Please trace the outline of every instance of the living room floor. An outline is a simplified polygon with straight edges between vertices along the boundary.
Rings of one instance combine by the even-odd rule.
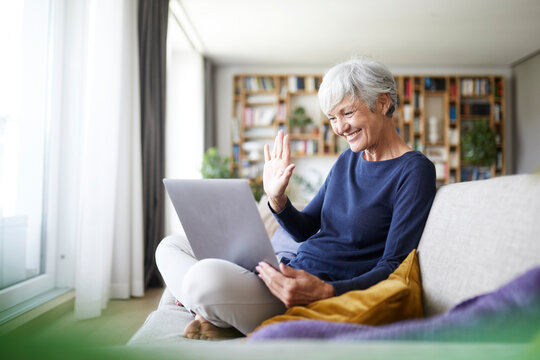
[[[19,333],[24,336],[49,336],[53,334],[66,334],[90,341],[97,345],[109,346],[124,345],[141,326],[149,314],[156,309],[163,291],[162,287],[146,289],[144,297],[123,300],[117,299],[110,300],[106,309],[102,313],[101,317],[83,320],[77,320],[74,316],[74,312],[72,308],[67,311],[63,310],[53,311],[18,328],[13,331],[15,335]]]

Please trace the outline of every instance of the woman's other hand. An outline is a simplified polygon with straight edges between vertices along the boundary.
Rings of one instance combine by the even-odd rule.
[[[279,212],[285,207],[287,200],[285,192],[295,165],[290,163],[290,145],[288,135],[284,135],[281,129],[275,139],[273,152],[271,155],[268,143],[264,147],[264,151],[265,161],[263,173],[263,182],[264,190],[268,197],[270,205],[275,212]]]
[[[297,270],[280,263],[280,272],[265,262],[261,262],[257,267],[258,275],[263,281],[272,293],[275,296],[284,303],[287,308],[299,305],[305,305],[315,301],[325,299],[334,296],[334,290],[333,286],[310,274],[303,270]]]

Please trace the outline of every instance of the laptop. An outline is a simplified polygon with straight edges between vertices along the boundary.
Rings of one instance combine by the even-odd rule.
[[[278,269],[278,262],[259,213],[248,182],[244,179],[204,179],[200,180],[164,179],[164,184],[186,234],[188,240],[197,259],[216,258],[230,261],[253,272],[260,261],[265,261]]]

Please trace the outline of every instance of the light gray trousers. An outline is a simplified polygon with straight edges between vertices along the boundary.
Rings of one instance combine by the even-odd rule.
[[[263,321],[275,315],[283,314],[286,309],[283,303],[274,296],[256,274],[228,261],[219,259],[210,259],[196,260],[186,236],[168,236],[161,241],[156,250],[156,262],[160,272],[167,286],[173,295],[188,309],[200,315],[216,326],[224,328],[233,326],[244,334],[250,333]]]

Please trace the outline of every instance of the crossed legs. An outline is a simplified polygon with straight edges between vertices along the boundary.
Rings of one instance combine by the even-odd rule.
[[[196,314],[195,319],[185,328],[185,335],[191,338],[210,339],[245,335],[252,331],[263,321],[275,315],[282,314],[285,310],[285,306],[271,294],[262,281],[253,273],[233,263],[219,259],[205,259],[197,262],[186,238],[181,236],[169,236],[162,240],[156,251],[156,262],[168,288],[177,299],[188,309]]]

